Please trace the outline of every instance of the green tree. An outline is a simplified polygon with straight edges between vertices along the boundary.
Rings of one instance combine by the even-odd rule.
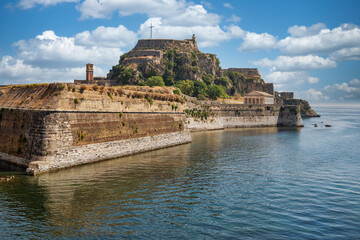
[[[228,83],[228,78],[223,76],[221,77],[216,78],[215,83],[215,84],[220,85],[226,87]]]
[[[227,97],[227,95],[223,87],[218,85],[215,85],[208,87],[207,94],[210,99],[215,100],[219,97]]]
[[[207,74],[203,74],[202,78],[203,80],[207,85],[211,85],[214,79],[214,77],[210,74],[205,75]]]
[[[174,85],[174,81],[175,75],[173,71],[168,69],[166,69],[164,74],[163,77],[164,81],[166,86],[172,86]]]
[[[123,70],[118,77],[117,77],[120,82],[124,85],[129,84],[129,80],[133,77],[135,72],[134,69],[130,68]]]
[[[161,86],[161,87],[165,86],[165,84],[162,77],[160,76],[153,76],[149,78],[145,83],[145,85],[152,87],[153,86]]]
[[[194,92],[194,82],[190,80],[184,80],[180,82],[177,86],[181,91],[183,93],[190,96],[193,96]]]
[[[208,87],[205,82],[197,81],[194,84],[194,94],[195,96],[202,95],[206,95],[206,92]]]

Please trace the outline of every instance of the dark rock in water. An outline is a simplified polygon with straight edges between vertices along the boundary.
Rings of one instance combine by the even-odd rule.
[[[314,127],[318,127],[318,125],[316,124],[314,124]]]
[[[325,127],[333,127],[331,125],[327,124],[326,123]]]

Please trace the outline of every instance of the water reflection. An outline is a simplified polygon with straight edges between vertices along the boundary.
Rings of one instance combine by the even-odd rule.
[[[349,238],[359,233],[360,225],[351,220],[360,217],[359,201],[355,200],[360,196],[360,181],[358,177],[360,166],[353,158],[360,153],[357,147],[358,136],[343,132],[339,138],[343,140],[350,135],[347,146],[352,152],[344,155],[343,148],[335,148],[339,143],[335,137],[342,128],[335,127],[326,131],[318,131],[308,126],[308,119],[304,129],[291,128],[287,129],[268,128],[250,129],[236,129],[197,133],[192,134],[193,142],[188,144],[127,157],[83,166],[33,177],[17,175],[17,181],[0,185],[0,229],[5,239],[26,233],[26,238],[119,238],[133,239],[164,238],[239,238],[317,238],[320,229],[330,239],[340,233]],[[336,230],[336,224],[346,229],[346,233]]]

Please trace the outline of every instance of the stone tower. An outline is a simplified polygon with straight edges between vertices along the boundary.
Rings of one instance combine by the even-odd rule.
[[[194,33],[192,36],[192,41],[195,42],[196,42],[196,38]]]
[[[93,64],[88,63],[87,65],[86,63],[86,81],[92,81],[93,79]]]

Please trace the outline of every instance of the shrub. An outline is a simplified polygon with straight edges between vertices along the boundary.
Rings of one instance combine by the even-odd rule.
[[[119,115],[120,119],[123,115],[123,112],[120,112]]]
[[[125,91],[121,88],[120,88],[116,91],[120,94],[118,95],[121,96],[125,94]]]
[[[65,85],[61,85],[59,86],[58,87],[59,90],[64,90],[65,89]]]
[[[194,92],[194,82],[190,80],[184,80],[180,82],[177,86],[181,91],[183,93],[190,96],[193,96]]]
[[[175,89],[174,91],[173,89],[173,93],[177,95],[180,95],[180,90],[179,89]]]
[[[80,102],[78,98],[75,98],[74,101],[75,104],[79,104],[79,102]]]
[[[153,100],[152,99],[148,97],[147,100],[150,104],[151,106],[153,104]]]
[[[86,135],[83,131],[80,131],[76,134],[78,135],[78,139],[79,141],[83,141],[84,140]]]
[[[110,99],[113,99],[113,97],[111,93],[109,92],[108,91],[108,95]]]
[[[99,86],[96,84],[93,85],[93,90],[96,91],[99,89]]]
[[[72,92],[76,92],[76,87],[73,87],[72,90]]]
[[[160,76],[153,76],[149,78],[145,83],[145,85],[152,87],[155,86],[161,86],[161,87],[165,86],[165,84],[162,77]]]
[[[207,91],[207,95],[208,95],[210,99],[215,100],[219,97],[227,97],[226,93],[223,87],[222,87],[218,85],[212,85],[214,86],[210,86]]]
[[[80,93],[81,93],[85,92],[83,91],[86,90],[86,86],[85,85],[81,85],[80,88]]]

